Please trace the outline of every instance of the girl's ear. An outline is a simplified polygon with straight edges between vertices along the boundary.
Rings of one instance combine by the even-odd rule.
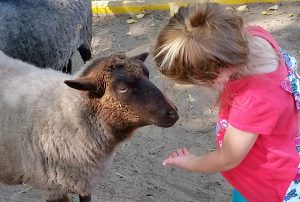
[[[216,78],[214,82],[217,83],[225,83],[229,81],[232,74],[233,75],[235,72],[233,68],[222,68],[222,69],[217,79]]]
[[[145,61],[149,54],[148,52],[144,52],[144,53],[131,57],[130,59],[137,60],[141,60],[139,61],[145,62]]]

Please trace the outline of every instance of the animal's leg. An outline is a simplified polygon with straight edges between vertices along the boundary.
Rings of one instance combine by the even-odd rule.
[[[78,49],[79,52],[84,62],[85,62],[91,59],[92,56],[90,48],[89,49],[86,45],[82,44]]]
[[[79,201],[82,202],[91,202],[91,194],[84,196],[80,196],[79,194]]]
[[[62,69],[63,74],[64,73],[71,74],[72,72],[72,61],[70,58],[66,67],[65,65]]]
[[[69,200],[67,196],[68,195],[64,195],[60,198],[56,199],[47,200],[47,202],[69,202]]]

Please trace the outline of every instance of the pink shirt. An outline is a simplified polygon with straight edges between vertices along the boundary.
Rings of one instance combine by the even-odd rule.
[[[217,142],[220,149],[222,146],[222,142],[228,123],[239,130],[254,133],[259,135],[256,142],[240,165],[233,169],[222,173],[229,182],[235,188],[250,202],[273,202],[282,201],[290,184],[296,176],[299,159],[295,144],[295,137],[298,131],[298,114],[293,96],[292,94],[282,89],[280,83],[287,77],[287,70],[283,59],[281,56],[281,65],[273,72],[264,74],[245,77],[241,79],[229,82],[224,88],[221,97],[221,103],[218,122]],[[247,27],[247,32],[253,35],[262,37],[268,41],[278,53],[280,48],[270,34],[260,27]]]

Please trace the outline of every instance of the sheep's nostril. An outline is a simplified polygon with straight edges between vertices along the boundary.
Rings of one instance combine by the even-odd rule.
[[[176,111],[173,109],[167,112],[167,117],[173,119],[178,119],[179,116],[178,115],[177,111]]]

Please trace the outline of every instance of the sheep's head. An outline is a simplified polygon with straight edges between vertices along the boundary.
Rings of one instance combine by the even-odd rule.
[[[78,90],[84,91],[87,96],[93,112],[103,122],[118,133],[127,131],[128,135],[136,128],[147,125],[156,125],[160,127],[169,127],[175,124],[178,119],[177,109],[149,79],[149,71],[143,63],[149,54],[144,52],[143,54],[129,58],[124,55],[115,55],[105,58],[98,58],[91,62],[81,74],[78,79],[64,81],[67,85]]]

